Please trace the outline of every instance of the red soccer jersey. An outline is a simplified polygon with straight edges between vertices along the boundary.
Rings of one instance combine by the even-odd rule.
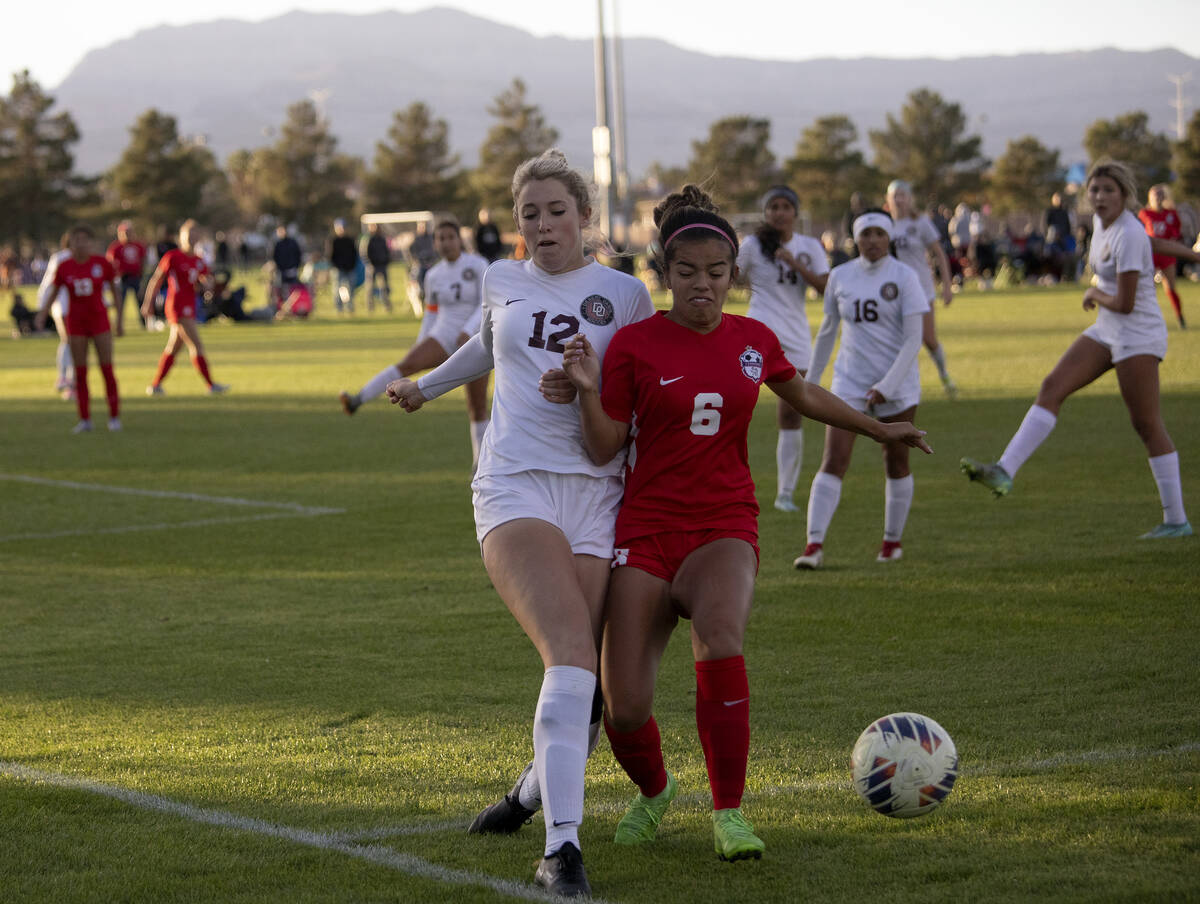
[[[1165,239],[1178,240],[1181,236],[1181,227],[1178,215],[1175,210],[1167,208],[1155,211],[1144,207],[1137,215],[1145,227],[1148,234],[1154,236]]]
[[[104,311],[102,292],[102,285],[115,279],[115,272],[111,264],[103,257],[92,255],[86,261],[78,262],[72,257],[64,259],[58,266],[54,279],[55,285],[66,288],[69,296],[68,311],[73,314],[77,311],[94,310]]]
[[[165,275],[168,281],[167,307],[179,310],[195,308],[196,286],[200,277],[208,273],[209,269],[201,258],[178,249],[173,249],[165,254],[159,262],[156,272]]]
[[[704,335],[673,322],[661,313],[620,329],[611,342],[603,360],[602,405],[611,418],[630,424],[632,441],[626,468],[624,501],[615,527],[618,546],[630,539],[664,530],[699,530],[711,527],[756,532],[758,508],[748,461],[747,432],[763,382],[785,382],[796,374],[774,333],[761,322],[725,313],[718,328]]]
[[[107,249],[106,256],[121,276],[141,276],[143,270],[146,253],[146,248],[143,244],[133,241],[127,242],[113,241]]]

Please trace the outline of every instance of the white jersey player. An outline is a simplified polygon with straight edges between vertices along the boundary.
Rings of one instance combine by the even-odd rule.
[[[866,211],[854,220],[853,229],[860,256],[832,270],[825,290],[824,317],[818,334],[808,380],[819,383],[841,325],[841,344],[835,365],[831,391],[852,406],[885,422],[913,421],[921,391],[916,357],[920,349],[923,319],[930,306],[915,271],[888,254],[893,223],[883,211]],[[838,428],[828,427],[821,470],[815,476],[809,496],[806,549],[795,561],[796,568],[812,569],[821,566],[826,532],[840,499],[842,481],[849,466],[855,434]],[[884,457],[886,470],[884,536],[877,562],[893,562],[901,558],[901,538],[913,497],[913,480],[909,466],[908,446],[886,443]]]
[[[888,209],[893,219],[893,249],[897,258],[912,268],[919,278],[923,292],[930,305],[923,324],[923,342],[935,364],[947,395],[952,399],[957,397],[957,386],[947,370],[945,351],[937,336],[934,312],[936,292],[930,261],[931,255],[936,264],[942,287],[942,297],[945,305],[949,306],[953,299],[950,264],[939,234],[930,217],[919,213],[914,206],[911,187],[906,181],[894,180],[889,184],[887,192]]]
[[[762,200],[764,224],[755,234],[745,238],[739,249],[737,265],[742,277],[750,286],[750,300],[747,315],[767,325],[777,336],[789,361],[803,374],[808,370],[812,353],[811,334],[805,309],[805,293],[810,285],[819,293],[824,291],[829,268],[824,248],[817,239],[794,232],[799,205],[798,197],[789,187],[780,185],[768,189]],[[792,499],[802,465],[803,439],[801,414],[780,399],[777,405],[777,491],[775,506],[778,510],[793,512],[798,510]]]
[[[481,330],[442,365],[416,382],[404,378],[388,385],[388,396],[407,411],[495,367],[493,414],[472,487],[475,516],[485,566],[494,586],[542,657],[544,672],[533,728],[534,762],[521,774],[511,792],[481,812],[469,830],[473,833],[513,833],[545,802],[546,844],[534,880],[555,895],[590,895],[577,833],[583,816],[584,764],[600,725],[596,676],[602,611],[608,583],[616,513],[622,493],[621,461],[595,465],[584,451],[578,404],[554,404],[575,398],[560,367],[567,340],[583,333],[601,355],[618,328],[653,314],[649,293],[641,282],[585,258],[582,227],[592,215],[586,180],[570,168],[560,151],[551,150],[522,164],[513,178],[514,216],[532,261],[493,263],[484,282],[484,315]]]
[[[464,251],[458,224],[452,220],[443,220],[435,228],[434,243],[441,260],[428,271],[425,278],[425,312],[415,344],[398,364],[385,368],[373,377],[356,393],[341,392],[339,396],[344,411],[351,416],[366,402],[382,394],[389,382],[441,364],[464,342],[479,330],[481,313],[481,287],[488,262],[478,255]],[[466,391],[474,469],[488,424],[487,399],[487,374],[468,384]]]
[[[69,306],[69,294],[65,288],[56,289],[54,283],[59,264],[63,261],[71,257],[71,252],[64,247],[50,256],[38,290],[38,310],[44,309],[48,307],[60,340],[56,352],[56,363],[57,373],[54,391],[60,392],[64,400],[73,400],[75,388],[74,366],[67,334],[65,321]],[[57,292],[51,302],[50,292]]]

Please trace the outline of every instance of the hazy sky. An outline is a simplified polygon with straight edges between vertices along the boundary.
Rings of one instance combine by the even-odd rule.
[[[1138,50],[1169,46],[1200,58],[1200,0],[1153,0],[1142,5],[1125,0],[1003,0],[997,3],[976,3],[959,0],[743,0],[702,5],[723,10],[722,14],[700,13],[698,0],[604,0],[610,28],[614,3],[623,35],[657,37],[686,48],[720,55],[793,60],[832,56],[941,57],[1087,49],[1109,46]],[[586,38],[596,33],[596,0],[422,0],[310,2],[303,0],[124,0],[112,4],[89,0],[54,0],[46,7],[32,0],[6,4],[0,66],[6,93],[10,73],[27,67],[45,87],[55,87],[86,52],[151,26],[230,18],[262,20],[296,9],[362,14],[387,9],[410,11],[447,5],[538,34]],[[1197,64],[1189,94],[1200,97],[1200,68]]]

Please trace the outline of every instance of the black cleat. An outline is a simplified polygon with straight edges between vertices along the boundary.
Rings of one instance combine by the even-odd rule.
[[[468,834],[513,834],[530,821],[536,810],[527,809],[520,802],[519,793],[526,778],[533,768],[533,761],[530,761],[521,773],[511,791],[500,800],[481,811],[468,829]]]
[[[353,415],[362,404],[358,399],[357,395],[352,395],[344,391],[339,393],[339,397],[343,410],[348,415]]]
[[[538,862],[534,878],[536,883],[552,894],[564,897],[591,897],[591,890],[585,872],[581,853],[573,843],[567,841],[558,851]]]

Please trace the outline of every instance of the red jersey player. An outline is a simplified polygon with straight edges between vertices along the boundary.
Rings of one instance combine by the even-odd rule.
[[[194,253],[194,246],[199,237],[199,229],[194,220],[188,220],[180,227],[178,248],[167,252],[160,260],[146,288],[141,312],[146,319],[153,315],[155,298],[164,280],[167,280],[166,318],[170,325],[169,337],[151,385],[147,389],[147,395],[165,395],[161,384],[174,362],[175,356],[184,344],[188,346],[192,363],[205,381],[210,394],[219,394],[227,391],[229,386],[212,381],[195,317],[197,301],[196,289],[198,284],[210,277],[209,269],[203,260]]]
[[[1168,187],[1162,183],[1151,187],[1148,194],[1148,205],[1139,211],[1138,218],[1144,226],[1148,235],[1160,239],[1178,241],[1181,237],[1181,225],[1179,217],[1172,204]],[[1186,326],[1181,307],[1181,302],[1175,286],[1176,257],[1154,252],[1153,257],[1153,265],[1160,276],[1181,328]]]
[[[76,375],[76,402],[80,419],[73,433],[91,432],[90,403],[87,382],[87,351],[89,340],[95,345],[105,383],[110,417],[108,423],[110,431],[120,430],[118,388],[113,367],[113,342],[108,315],[103,302],[102,289],[107,283],[114,299],[118,297],[115,271],[108,260],[92,253],[93,233],[88,226],[75,226],[69,234],[68,247],[72,255],[59,263],[53,279],[55,290],[45,293],[44,304],[38,315],[38,329],[44,326],[48,308],[60,287],[67,291],[68,301],[65,323]]]
[[[137,306],[147,247],[134,239],[132,224],[128,221],[122,221],[117,228],[118,238],[107,247],[106,256],[115,269],[120,280],[120,291],[115,299],[116,317],[115,333],[119,337],[124,335],[124,309],[127,296],[132,291]]]
[[[582,333],[568,343],[563,366],[578,392],[585,446],[594,463],[607,462],[630,440],[624,498],[616,529],[614,568],[606,607],[601,669],[608,734],[615,757],[640,790],[617,828],[617,844],[649,843],[678,786],[666,770],[652,707],[657,667],[680,614],[690,619],[696,674],[696,718],[713,797],[714,847],[723,860],[758,858],[766,847],[740,812],[749,748],[749,690],[742,650],[757,568],[757,505],[746,452],[748,426],[763,383],[805,416],[884,441],[905,443],[929,451],[921,432],[908,423],[885,424],[861,414],[821,388],[806,382],[786,359],[777,337],[764,324],[721,311],[736,270],[737,241],[733,230],[701,189],[688,185],[655,208],[655,222],[664,238],[661,264],[673,300],[669,311],[620,329],[609,345],[602,365]]]

